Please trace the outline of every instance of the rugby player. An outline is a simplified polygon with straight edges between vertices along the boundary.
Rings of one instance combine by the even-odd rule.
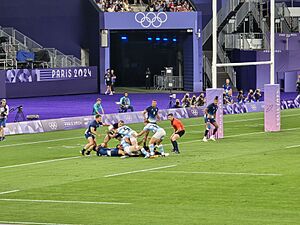
[[[154,133],[149,142],[150,155],[142,151],[145,156],[145,158],[156,155],[155,154],[154,150],[155,148],[155,143],[157,146],[158,150],[161,154],[163,156],[165,155],[163,145],[161,144],[166,134],[165,130],[157,125],[158,124],[153,124],[151,123],[147,120],[145,120],[144,125],[145,123],[145,127],[143,129],[137,136],[138,137],[145,135],[144,140],[147,139],[148,136],[150,131]]]
[[[86,138],[88,142],[80,152],[83,155],[90,155],[90,152],[97,146],[96,141],[96,136],[101,137],[101,135],[97,133],[97,128],[99,128],[101,126],[107,125],[102,123],[102,116],[98,114],[96,116],[95,114],[95,119],[89,123],[87,130],[85,132],[85,138]]]
[[[156,123],[158,119],[159,121],[160,119],[160,117],[158,113],[159,109],[157,107],[157,102],[156,100],[152,100],[152,105],[147,108],[143,111],[144,120],[148,120],[151,123]]]
[[[215,141],[215,135],[217,131],[219,126],[215,119],[216,117],[216,113],[218,109],[218,97],[217,95],[214,99],[214,102],[209,105],[205,108],[204,112],[206,119],[205,118],[206,126],[205,132],[204,134],[203,141],[206,142],[208,141],[207,138],[208,133],[210,129],[209,123],[210,125],[211,123],[214,127],[213,134],[209,139]]]
[[[133,130],[129,127],[124,124],[124,121],[119,121],[118,126],[118,127],[115,132],[125,138],[128,138],[130,140],[131,146],[133,146],[134,149],[132,150],[139,150],[139,148],[137,138],[137,132]]]
[[[177,154],[181,153],[180,152],[178,146],[177,140],[182,137],[185,133],[185,131],[183,123],[178,119],[174,118],[174,116],[171,112],[169,115],[168,113],[168,120],[170,120],[172,125],[174,129],[174,133],[171,135],[170,139],[173,146],[173,152]]]
[[[121,156],[119,157],[125,158],[124,155],[125,157],[125,152],[123,151],[119,145],[115,148],[107,148],[103,147],[100,145],[98,145],[96,151],[97,149],[97,156],[103,156],[116,157]]]

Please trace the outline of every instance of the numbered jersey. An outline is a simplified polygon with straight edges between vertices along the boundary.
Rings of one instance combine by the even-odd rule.
[[[117,132],[118,134],[123,136],[124,137],[129,137],[133,135],[131,134],[137,133],[129,127],[127,126],[123,126],[119,128],[118,127]]]
[[[154,133],[158,132],[157,131],[162,129],[162,128],[155,124],[149,123],[144,127],[144,129],[142,130],[146,131],[150,131]]]

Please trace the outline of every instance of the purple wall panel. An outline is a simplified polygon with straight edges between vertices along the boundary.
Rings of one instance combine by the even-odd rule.
[[[296,83],[298,79],[298,71],[293,71],[291,72],[286,72],[284,78],[285,82],[284,91],[287,92],[295,92],[296,90]]]
[[[6,98],[6,85],[5,81],[6,77],[6,71],[2,70],[0,70],[0,98]]]

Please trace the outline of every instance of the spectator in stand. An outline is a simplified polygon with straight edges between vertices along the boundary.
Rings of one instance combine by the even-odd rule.
[[[104,110],[101,103],[102,103],[102,100],[99,98],[97,98],[97,100],[93,107],[93,115],[99,115],[104,114]]]
[[[117,78],[114,72],[114,70],[111,70],[111,75],[112,83],[111,88],[113,95],[115,92],[115,85],[114,87]]]
[[[241,104],[245,102],[245,97],[243,93],[243,90],[240,90],[237,97],[238,103]]]
[[[296,89],[298,93],[299,96],[300,94],[300,75],[298,75],[298,80],[296,84]]]
[[[183,108],[190,107],[191,103],[191,100],[189,96],[189,93],[186,93],[181,101],[182,106]]]
[[[187,2],[189,1],[179,0],[164,0],[166,1],[160,0],[155,0],[151,2],[146,9],[147,12],[186,12],[193,11],[193,10],[192,6]]]
[[[196,107],[197,105],[197,99],[196,95],[193,95],[191,99],[191,107]]]
[[[253,90],[251,88],[248,93],[247,97],[245,101],[248,102],[254,102],[255,101],[254,94]]]
[[[175,103],[173,108],[181,108],[180,101],[179,99],[176,99]]]
[[[261,97],[261,93],[260,89],[256,89],[254,93],[254,100],[257,102],[259,102]]]
[[[232,88],[230,84],[230,80],[228,79],[226,79],[226,81],[224,85],[223,86],[224,91],[226,95],[227,96],[231,98],[232,96]]]
[[[197,99],[196,101],[196,105],[199,107],[204,105],[205,103],[206,102],[204,93],[200,93],[200,94]]]
[[[112,78],[111,74],[110,69],[107,69],[104,79],[105,79],[105,83],[107,87],[107,89],[105,93],[105,95],[110,94],[108,95],[113,95],[111,87],[112,85]]]
[[[125,92],[123,97],[120,100],[120,107],[123,112],[127,112],[128,109],[130,109],[132,113],[134,110],[133,106],[132,106],[127,92]]]

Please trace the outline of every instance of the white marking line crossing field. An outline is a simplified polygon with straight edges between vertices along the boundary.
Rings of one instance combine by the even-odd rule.
[[[60,161],[62,161],[74,159],[80,158],[82,156],[76,156],[74,157],[60,158],[58,159],[48,160],[35,162],[29,163],[20,164],[7,166],[0,167],[0,169],[5,169],[10,168],[21,167],[25,166],[34,165],[48,163]]]
[[[12,193],[18,192],[21,190],[12,190],[10,191],[0,192],[0,196],[1,195]]]
[[[72,201],[54,200],[43,200],[25,199],[0,199],[0,201],[20,202],[28,202],[45,203],[54,203],[71,204],[85,204],[102,205],[129,205],[133,203],[129,203],[111,202],[99,202],[81,201]]]
[[[293,145],[295,146],[290,146],[284,147],[287,149],[293,148],[297,148],[300,147],[300,145]]]
[[[32,222],[28,222],[12,221],[0,221],[1,224],[17,224],[22,225],[20,224],[29,225],[82,225],[80,224],[66,224],[58,223],[60,224],[56,223],[48,223]]]
[[[153,168],[146,169],[133,171],[126,172],[113,174],[104,176],[105,178],[118,176],[137,173],[143,172],[147,172],[156,170],[168,168],[175,167],[178,165],[168,165],[170,166],[165,166]]]
[[[261,173],[263,174],[257,173],[251,173],[233,172],[203,172],[185,171],[149,171],[147,172],[164,173],[173,173],[190,174],[200,174],[217,175],[237,175],[254,176],[282,176],[282,174],[267,174]]]
[[[19,146],[28,145],[44,143],[48,143],[61,141],[70,140],[79,139],[83,138],[83,136],[79,136],[77,137],[63,138],[59,139],[45,140],[44,141],[28,142],[15,144],[5,145],[1,145],[0,148],[8,147],[12,147]],[[236,120],[228,121],[224,121],[224,124],[229,123],[243,122],[259,120],[263,120],[265,118],[251,118],[253,119]],[[280,117],[291,117],[295,116],[300,115],[300,114],[295,114],[291,115],[284,115]],[[187,125],[184,127],[188,127],[201,126],[201,124],[195,124],[191,125]],[[166,129],[170,129],[169,128],[166,128]],[[174,128],[170,128],[171,129],[173,129]]]
[[[39,164],[42,164],[52,162],[68,160],[72,159],[81,158],[81,156],[75,156],[77,157],[72,157],[56,159],[43,161],[35,162],[31,163],[19,164],[15,165],[7,166],[0,167],[0,169],[4,169],[11,168],[27,166]],[[244,134],[231,135],[225,136],[225,139],[230,138],[244,136],[260,134],[265,134],[266,132],[261,131],[261,132],[243,133]],[[179,143],[180,145],[190,143],[198,142],[203,141],[199,139],[197,140],[182,142]],[[288,129],[282,129],[282,131],[286,131],[299,130],[300,128],[292,128]],[[165,144],[165,146],[172,145],[170,144]]]

